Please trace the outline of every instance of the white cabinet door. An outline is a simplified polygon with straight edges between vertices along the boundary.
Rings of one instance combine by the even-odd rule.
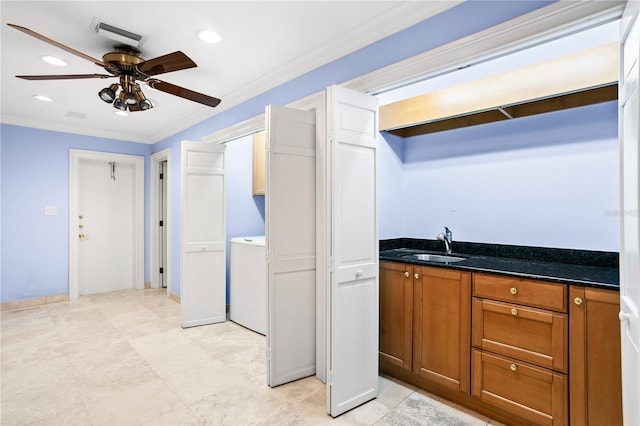
[[[331,217],[330,246],[330,289],[328,337],[328,375],[327,400],[329,413],[335,417],[377,396],[378,370],[378,246],[376,192],[376,162],[377,98],[333,85],[328,89],[327,118],[329,145]]]
[[[189,327],[226,321],[226,263],[224,155],[225,145],[183,141],[181,148],[181,293],[182,327]]]
[[[630,425],[640,424],[640,341],[640,240],[638,211],[639,207],[639,170],[640,166],[639,155],[639,94],[640,64],[638,63],[640,54],[640,40],[639,1],[629,1],[624,12],[621,27],[621,65],[619,106],[621,161],[621,181],[622,187],[621,196],[622,232],[620,257],[621,337],[624,423]]]
[[[267,380],[271,387],[315,374],[315,355],[316,252],[316,143],[315,112],[272,106],[266,108],[266,184],[265,207],[268,295],[267,359],[268,363]]]

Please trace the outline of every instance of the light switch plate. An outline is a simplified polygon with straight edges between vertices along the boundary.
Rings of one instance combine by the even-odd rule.
[[[47,216],[53,216],[57,215],[57,207],[55,206],[45,206],[44,209],[44,215]]]

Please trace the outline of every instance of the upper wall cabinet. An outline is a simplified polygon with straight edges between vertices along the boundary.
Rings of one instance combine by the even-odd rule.
[[[254,195],[265,195],[265,131],[261,131],[253,134],[253,170],[252,193]]]
[[[618,91],[617,87],[619,62],[619,46],[617,42],[605,45],[534,65],[485,78],[381,106],[379,112],[380,130],[406,137],[503,120],[609,101],[617,99]]]

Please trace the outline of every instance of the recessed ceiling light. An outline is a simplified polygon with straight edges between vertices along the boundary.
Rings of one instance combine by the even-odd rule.
[[[115,113],[113,114],[124,117],[128,117],[129,115],[126,111],[118,110],[113,112]]]
[[[221,35],[218,33],[212,30],[208,29],[202,29],[196,32],[201,41],[208,43],[213,44],[219,43],[222,39]]]
[[[33,98],[40,101],[47,102],[52,102],[55,100],[51,98],[43,95],[33,95]]]
[[[67,66],[69,64],[64,60],[53,56],[43,55],[45,56],[41,56],[41,59],[49,64],[61,67]]]

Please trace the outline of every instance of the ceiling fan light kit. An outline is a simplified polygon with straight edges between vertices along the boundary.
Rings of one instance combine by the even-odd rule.
[[[182,52],[178,51],[147,60],[143,59],[140,55],[140,51],[133,46],[131,40],[138,38],[136,45],[142,37],[138,35],[112,26],[108,24],[98,22],[95,26],[96,32],[106,31],[128,39],[127,41],[117,40],[126,44],[115,45],[113,52],[106,53],[101,60],[92,57],[27,28],[10,23],[6,25],[91,62],[103,68],[110,74],[31,75],[15,76],[27,80],[54,80],[104,78],[118,78],[120,82],[111,84],[98,92],[99,98],[106,103],[112,103],[114,108],[120,111],[145,111],[153,108],[154,104],[145,97],[138,82],[143,82],[155,89],[179,97],[211,107],[217,106],[221,101],[220,99],[187,89],[152,77],[156,75],[197,67],[196,63]]]

